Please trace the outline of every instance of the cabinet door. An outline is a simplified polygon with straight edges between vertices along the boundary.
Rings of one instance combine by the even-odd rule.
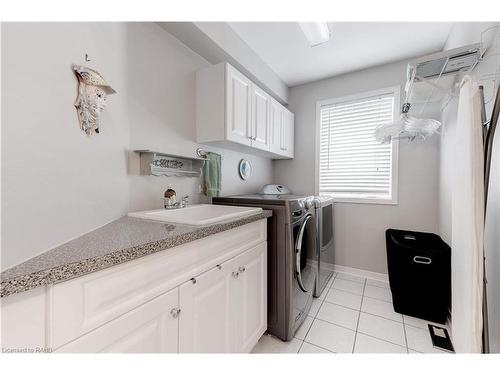
[[[270,111],[270,151],[278,154],[282,154],[281,145],[281,136],[283,124],[283,109],[282,105],[275,100],[271,98]]]
[[[252,127],[251,129],[252,147],[268,151],[270,146],[269,140],[270,130],[269,121],[270,123],[270,96],[256,85],[252,84],[252,102],[251,123]]]
[[[181,311],[179,323],[179,353],[227,353],[234,352],[235,340],[234,304],[231,293],[232,271],[232,261],[229,261],[181,285],[180,290],[180,305]]]
[[[235,263],[238,274],[237,278],[233,280],[231,294],[234,295],[236,309],[235,313],[237,321],[236,328],[236,351],[242,353],[249,353],[267,328],[267,243],[265,242],[235,258]]]
[[[174,353],[178,352],[178,319],[177,314],[179,287],[166,293],[81,337],[59,348],[56,352],[89,353]]]
[[[283,155],[290,158],[294,158],[294,114],[284,108],[283,119],[282,145],[281,149]]]
[[[232,67],[227,64],[226,73],[226,139],[246,145],[251,145],[251,131],[250,127],[251,115],[251,81],[244,76]]]

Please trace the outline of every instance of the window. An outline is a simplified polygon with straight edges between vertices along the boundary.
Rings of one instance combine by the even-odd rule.
[[[338,201],[397,204],[397,163],[398,141],[394,140],[389,144],[379,144],[374,137],[374,131],[377,126],[393,121],[399,108],[399,87],[389,88],[364,94],[318,102],[319,148],[318,189],[320,194],[334,196]]]

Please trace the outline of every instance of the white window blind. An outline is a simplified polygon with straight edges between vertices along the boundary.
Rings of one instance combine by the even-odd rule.
[[[319,189],[321,194],[327,194],[342,198],[382,199],[391,200],[393,195],[392,185],[393,167],[393,144],[380,144],[375,140],[374,131],[377,126],[393,121],[395,100],[395,92],[372,96],[367,96],[350,101],[325,103],[319,107],[320,125]]]

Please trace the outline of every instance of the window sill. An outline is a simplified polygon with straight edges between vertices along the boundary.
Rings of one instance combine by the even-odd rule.
[[[324,193],[319,195],[324,195],[329,196],[333,198],[334,202],[339,203],[344,203],[365,204],[388,205],[398,205],[397,199],[376,198],[348,197],[337,197],[334,195]]]

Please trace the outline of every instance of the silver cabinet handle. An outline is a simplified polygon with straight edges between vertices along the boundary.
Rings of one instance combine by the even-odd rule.
[[[432,263],[432,259],[428,257],[419,256],[415,256],[413,259],[414,262],[417,263],[421,264],[425,264],[427,265]]]
[[[232,275],[234,278],[238,278],[239,276],[239,272],[235,271],[236,272],[232,272]]]
[[[244,266],[240,266],[238,270],[241,274],[242,273],[246,271],[246,268]]]
[[[172,308],[170,312],[170,314],[173,318],[177,318],[179,315],[181,311],[181,309],[177,308]]]
[[[190,279],[193,284],[196,284],[197,280],[194,278],[192,278]]]

